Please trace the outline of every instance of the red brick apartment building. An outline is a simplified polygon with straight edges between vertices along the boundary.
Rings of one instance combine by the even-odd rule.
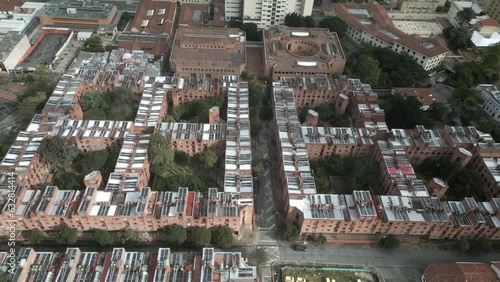
[[[192,255],[187,252],[172,252],[170,248],[160,248],[151,252],[136,252],[128,251],[124,248],[114,248],[109,252],[84,252],[75,246],[63,252],[39,252],[32,248],[22,248],[14,255],[18,259],[12,273],[7,273],[7,277],[13,281],[53,280],[58,282],[67,281],[148,281],[165,282],[174,280],[213,281],[221,281],[230,276],[232,281],[251,282],[256,280],[257,276],[256,267],[247,264],[241,253],[237,252],[219,252],[211,248],[203,248],[200,254]],[[9,253],[0,251],[0,263],[5,266],[9,261]]]
[[[478,132],[473,128],[457,128],[447,127],[442,131],[429,131],[420,126],[413,130],[394,129],[385,134],[364,135],[364,141],[354,129],[348,128],[301,127],[298,120],[293,88],[286,88],[280,83],[275,83],[273,92],[274,108],[274,138],[278,160],[277,176],[280,184],[275,188],[278,205],[284,211],[288,221],[297,223],[303,236],[317,234],[386,234],[422,236],[433,239],[472,238],[483,235],[495,240],[500,239],[500,198],[493,198],[488,202],[479,202],[467,197],[461,201],[440,201],[435,195],[442,196],[448,187],[443,181],[436,179],[429,183],[425,183],[416,176],[409,159],[410,153],[414,156],[429,157],[449,156],[453,160],[465,165],[474,157],[465,147],[473,151],[478,164],[488,166],[477,152],[490,153],[495,150],[489,135]],[[363,155],[373,155],[380,165],[383,187],[387,195],[373,196],[367,191],[356,191],[351,195],[317,194],[308,160],[325,158],[333,153],[343,156]],[[370,95],[351,95],[352,99],[356,97],[371,99]],[[418,151],[417,143],[421,147]]]

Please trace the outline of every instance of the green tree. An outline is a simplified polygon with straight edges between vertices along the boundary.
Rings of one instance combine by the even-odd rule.
[[[62,170],[64,169],[55,168],[57,169],[53,175],[52,181],[51,185],[59,187],[64,187],[64,189],[73,190],[79,190],[84,187],[83,180],[83,175],[78,175],[73,172],[69,172]]]
[[[258,26],[254,23],[243,23],[239,28],[245,32],[246,33],[246,37],[248,41],[262,41],[262,30],[258,28]]]
[[[164,118],[164,122],[171,123],[175,123],[176,121],[173,116],[169,115],[166,115],[165,120]]]
[[[93,171],[100,171],[109,156],[108,150],[98,150],[100,151],[82,152],[80,153],[75,160],[73,165],[78,172],[82,174],[87,174]]]
[[[386,235],[388,236],[384,236],[380,241],[381,246],[386,249],[396,249],[400,246],[400,242],[398,238],[393,235]]]
[[[90,109],[84,112],[84,119],[89,120],[108,120],[106,113],[106,112],[101,109],[97,108],[92,108],[94,109]]]
[[[365,83],[371,84],[373,86],[377,86],[379,81],[380,71],[379,64],[377,60],[367,54],[363,54],[360,59],[363,63],[357,64],[354,70],[355,75],[362,81]]]
[[[107,113],[107,118],[110,120],[118,120],[116,121],[123,120],[133,120],[134,116],[134,111],[133,106],[132,108],[130,104],[116,104],[115,106],[111,107],[111,108]]]
[[[284,21],[285,25],[289,26],[290,27],[305,27],[306,25],[305,18],[302,16],[294,12],[295,13],[290,13],[286,15]]]
[[[258,177],[263,174],[265,169],[264,166],[263,159],[259,158],[254,158],[252,161],[252,170],[253,176]]]
[[[316,19],[315,21],[314,17],[310,16],[307,16],[304,18],[305,26],[309,28],[313,28],[316,27]]]
[[[180,187],[188,187],[193,190],[197,191],[204,192],[206,187],[205,183],[197,176],[195,175],[186,175],[180,174],[182,175],[175,175],[165,178],[165,182],[164,184],[167,191],[178,191],[179,186]]]
[[[268,254],[265,248],[259,247],[257,247],[250,255],[249,257],[255,262],[255,265],[259,266],[264,264],[267,263],[268,259]]]
[[[335,32],[337,33],[339,37],[345,37],[348,25],[340,18],[335,16],[328,16],[320,22],[318,26],[322,28],[328,28],[331,32]]]
[[[189,240],[192,245],[197,248],[204,247],[208,246],[210,244],[211,240],[211,232],[208,230],[204,228],[200,227],[194,227],[189,230]]]
[[[477,238],[469,239],[468,242],[470,246],[468,250],[471,252],[479,252],[488,253],[492,251],[493,249],[493,242],[488,238],[484,236]]]
[[[153,172],[158,175],[164,175],[168,166],[173,163],[174,158],[174,154],[171,143],[170,139],[158,133],[153,133],[150,138],[150,148],[152,159],[151,163]]]
[[[462,86],[454,90],[453,94],[453,98],[457,100],[462,104],[464,109],[469,110],[475,111],[478,107],[483,101],[483,100],[478,92],[473,88],[468,88],[464,86]]]
[[[96,35],[97,36],[93,36],[86,40],[82,49],[83,51],[90,52],[104,52],[104,49],[102,41],[100,37]]]
[[[77,242],[78,238],[78,230],[75,228],[71,228],[67,225],[63,223],[58,226],[54,233],[54,238],[55,242],[61,245],[73,245]]]
[[[300,234],[300,232],[298,226],[294,223],[284,223],[279,226],[278,230],[279,236],[281,239],[289,242],[293,242],[297,240]]]
[[[249,81],[253,78],[245,71],[243,71],[240,76],[241,79],[247,81]]]
[[[169,225],[166,229],[166,242],[170,245],[180,245],[186,241],[187,237],[187,233],[186,229],[182,226],[177,224]]]
[[[113,238],[110,233],[106,230],[99,229],[95,229],[93,232],[93,239],[101,246],[108,246],[112,244],[113,244]]]
[[[135,244],[140,242],[141,240],[141,235],[137,230],[133,230],[129,229],[128,230],[120,231],[117,235],[118,240],[123,244]]]
[[[320,235],[316,238],[315,243],[317,245],[321,245],[319,246],[327,244],[327,239],[324,235]]]
[[[225,225],[222,225],[212,228],[211,235],[211,240],[212,244],[218,247],[225,249],[231,248],[233,246],[234,242],[234,235],[233,230],[229,227]]]
[[[80,151],[75,145],[71,143],[71,140],[65,140],[59,136],[55,136],[50,138],[44,138],[41,143],[39,152],[44,160],[54,168],[63,168],[68,165],[72,163],[75,158],[80,152]]]
[[[460,24],[463,25],[470,22],[474,16],[475,15],[474,11],[470,8],[464,8],[464,9],[458,12],[456,16]]]
[[[18,119],[19,123],[28,125],[32,119],[34,115],[42,109],[46,101],[46,94],[43,92],[36,92],[35,94],[24,98],[20,101],[18,106],[19,110]]]
[[[460,26],[458,27],[450,27],[444,30],[443,29],[443,33],[448,42],[449,47],[454,50],[462,49],[467,48],[470,44],[470,34],[467,28],[463,27],[464,26]]]
[[[199,158],[203,165],[208,168],[214,167],[218,160],[218,157],[216,153],[209,149],[205,149],[199,154]]]
[[[182,151],[175,151],[174,154],[174,162],[179,165],[187,165],[191,164],[191,160],[192,158],[186,153]]]
[[[82,96],[80,100],[80,107],[81,105],[83,111],[87,111],[93,109],[100,109],[105,111],[109,109],[111,107],[112,103],[111,95],[98,92],[93,92],[95,93],[89,93],[85,95]]]
[[[385,116],[387,125],[391,128],[413,128],[417,125],[423,125],[427,127],[431,127],[432,125],[426,117],[421,109],[422,105],[419,100],[412,96],[406,96],[399,93],[394,94],[396,95],[390,95],[387,99],[382,101],[381,106],[385,112]]]
[[[28,241],[33,245],[38,245],[43,242],[46,238],[46,237],[43,231],[37,230],[30,230],[27,237]]]

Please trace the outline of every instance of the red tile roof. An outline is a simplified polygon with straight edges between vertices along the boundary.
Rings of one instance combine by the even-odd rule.
[[[491,18],[486,19],[482,20],[479,22],[481,26],[495,26],[500,27],[500,23],[498,23],[495,19]]]
[[[137,32],[159,34],[171,34],[177,6],[176,2],[165,1],[161,0],[143,0],[138,7],[131,26],[131,32]]]
[[[14,8],[22,6],[26,0],[1,0],[0,3],[0,11],[14,11]]]
[[[203,26],[203,20],[207,20],[208,15],[209,5],[207,4],[191,4],[187,3],[182,5],[179,18],[179,25],[199,26]]]
[[[408,35],[395,27],[388,13],[382,5],[374,4],[342,4],[337,3],[333,4],[334,12],[350,26],[358,30],[364,30],[381,40],[391,45],[397,43],[420,53],[426,56],[431,57],[444,53],[448,51],[446,44],[443,39],[435,37],[427,38],[423,38],[417,35]],[[360,9],[369,11],[370,16],[363,14],[352,15],[347,9]],[[382,31],[387,31],[396,35],[398,39],[391,37]],[[426,43],[431,43],[435,46],[429,48],[422,46]],[[362,24],[359,20],[364,20],[372,22],[368,25]]]

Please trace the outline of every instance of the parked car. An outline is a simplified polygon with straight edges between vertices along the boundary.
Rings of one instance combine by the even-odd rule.
[[[295,245],[294,248],[295,251],[298,252],[307,252],[308,250],[308,248],[304,245]]]

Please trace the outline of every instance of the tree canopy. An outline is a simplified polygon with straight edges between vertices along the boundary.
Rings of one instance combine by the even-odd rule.
[[[465,8],[458,12],[456,16],[460,24],[462,24],[462,25],[470,22],[474,16],[475,12],[471,9],[473,8]]]
[[[99,229],[95,229],[93,233],[93,239],[101,246],[108,246],[112,244],[113,244],[113,238],[110,233],[106,230]]]
[[[429,79],[426,71],[411,57],[405,53],[398,53],[388,48],[383,48],[366,45],[359,50],[348,53],[347,64],[346,69],[351,76],[359,78],[361,81],[372,80],[377,77],[377,73],[379,73],[379,77],[377,86],[382,87],[422,87],[426,86]],[[368,59],[371,69],[358,66],[365,64]],[[376,69],[375,61],[379,63]]]
[[[390,249],[396,249],[400,246],[400,242],[398,238],[391,234],[391,235],[384,236],[380,241],[380,243],[383,248]]]
[[[347,25],[341,18],[334,16],[327,16],[326,18],[320,21],[318,26],[322,28],[327,28],[332,32],[336,32],[340,38],[345,37],[345,34],[347,30]]]
[[[165,233],[166,237],[166,242],[170,245],[180,245],[186,241],[187,239],[187,233],[186,229],[182,226],[177,224],[173,224],[173,225],[168,226]]]
[[[19,122],[22,124],[28,124],[32,119],[34,115],[42,109],[46,101],[46,94],[43,92],[36,92],[34,95],[26,97],[20,101],[18,105],[19,113],[17,117]]]
[[[95,35],[86,40],[82,49],[84,51],[89,52],[93,52],[97,53],[100,52],[104,52],[104,47],[101,39],[100,36]]]
[[[454,50],[463,49],[469,47],[471,42],[470,40],[471,36],[467,28],[463,27],[464,26],[461,26],[457,27],[450,27],[443,30],[443,34],[445,37],[447,41],[450,48]]]
[[[100,151],[80,152],[74,161],[73,167],[81,174],[87,174],[93,171],[100,171],[106,162],[106,161],[109,156],[108,150],[98,150]]]
[[[229,227],[225,225],[220,225],[213,228],[212,227],[211,236],[211,240],[212,244],[218,247],[222,248],[227,249],[232,247],[234,243],[234,237],[233,230]]]
[[[425,115],[421,108],[422,106],[421,102],[416,98],[412,96],[408,96],[398,93],[391,95],[386,98],[381,100],[380,106],[384,109],[386,122],[389,128],[413,128],[417,125],[423,125],[427,127],[432,127],[432,123]]]
[[[153,133],[150,138],[150,147],[152,159],[151,162],[151,168],[152,172],[158,175],[164,175],[166,171],[168,166],[173,163],[174,158],[174,154],[171,143],[170,139],[158,133]]]
[[[256,262],[254,264],[258,266],[264,264],[268,261],[268,254],[265,248],[259,247],[257,247],[250,255],[250,259],[251,259]]]
[[[28,241],[33,245],[38,245],[43,242],[46,238],[46,237],[43,231],[37,230],[30,230],[27,237]]]
[[[461,200],[465,197],[471,196],[471,191],[473,191],[479,182],[480,177],[477,171],[467,167],[463,168],[457,163],[451,162],[446,158],[428,158],[413,166],[416,172],[416,173],[425,180],[429,180],[434,177],[437,177],[442,179],[448,183],[449,187],[445,195],[447,200]],[[479,188],[477,193],[481,192]]]
[[[283,240],[290,242],[293,242],[297,240],[300,234],[300,232],[298,226],[294,223],[283,223],[278,227],[278,231],[279,237]]]
[[[119,88],[111,92],[106,93],[95,92],[84,95],[80,100],[80,104],[84,113],[85,119],[92,119],[99,120],[97,119],[118,120],[133,120],[138,108],[138,102],[133,93],[123,88]]]
[[[211,240],[211,232],[207,229],[200,227],[194,227],[189,230],[189,240],[192,245],[197,248],[204,247],[208,246],[210,244]]]
[[[51,138],[44,138],[41,143],[40,148],[40,153],[43,159],[46,160],[48,164],[50,164],[52,168],[61,168],[71,164],[80,151],[76,146],[71,143],[71,140],[66,140],[58,136],[55,136]]]
[[[177,121],[181,122],[204,123],[209,123],[209,116],[208,114],[210,109],[215,106],[220,106],[221,115],[226,112],[227,104],[223,96],[211,96],[198,100],[185,102],[177,106],[173,107],[171,114],[173,118]]]
[[[218,160],[218,157],[216,153],[209,149],[205,149],[198,155],[200,160],[203,164],[205,167],[209,168],[214,167]]]
[[[64,224],[60,224],[54,233],[54,239],[56,243],[63,245],[73,245],[77,242],[78,238],[78,230],[75,228],[70,228],[68,225]]]

